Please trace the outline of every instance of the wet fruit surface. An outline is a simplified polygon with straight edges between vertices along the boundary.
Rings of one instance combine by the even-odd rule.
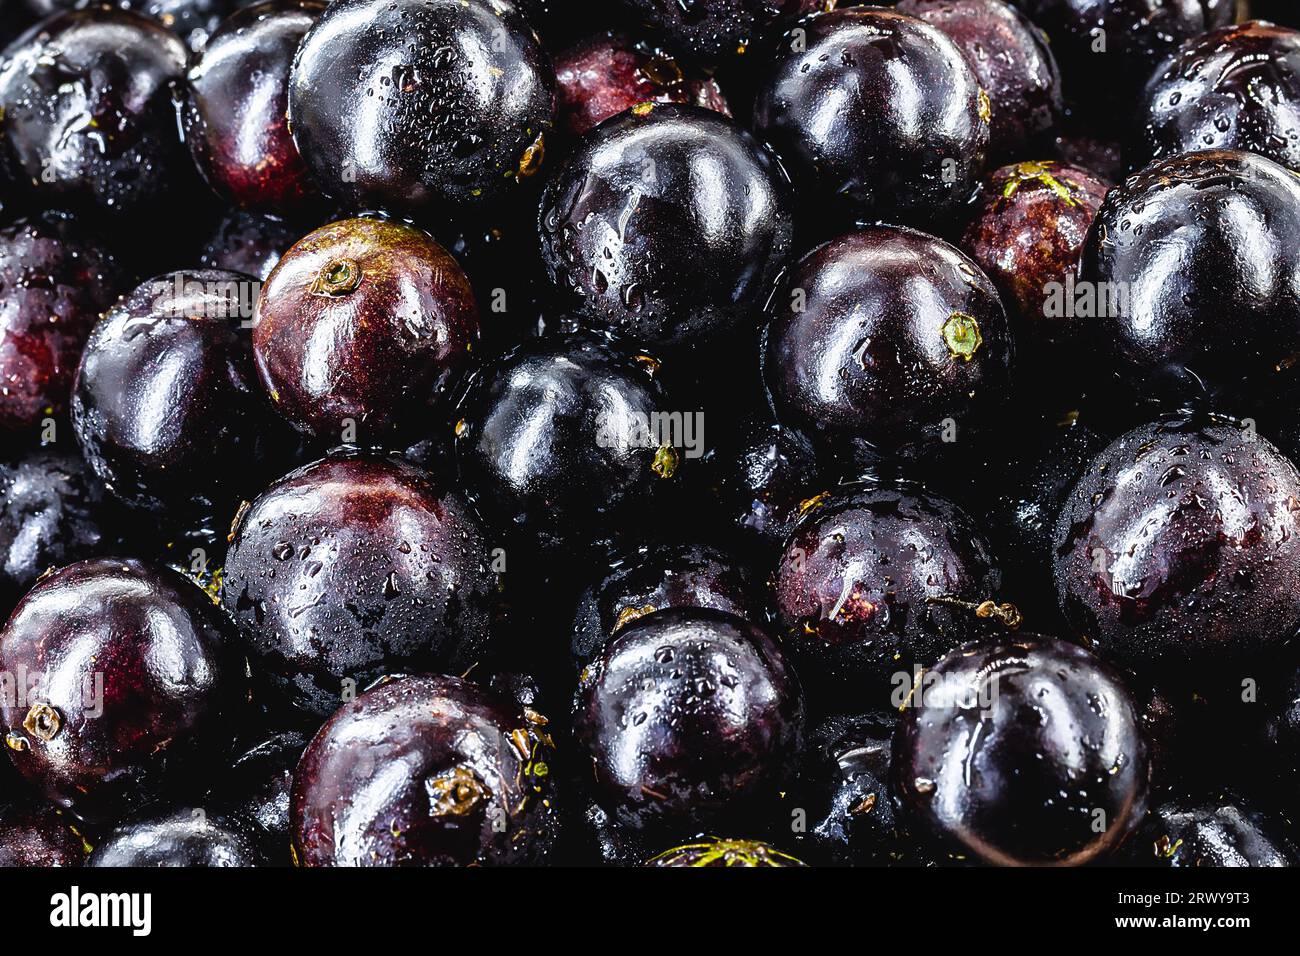
[[[290,134],[286,118],[289,72],[297,46],[325,6],[315,0],[267,0],[242,9],[222,25],[187,71],[183,117],[184,134],[195,161],[210,185],[237,205],[283,214],[292,213],[315,200],[317,193]]]
[[[214,270],[164,275],[145,282],[114,306],[93,329],[81,361],[73,391],[72,418],[79,444],[90,467],[114,496],[134,507],[188,514],[227,513],[239,497],[274,473],[283,430],[257,387],[247,324],[255,283],[250,277]]]
[[[17,606],[0,637],[0,667],[6,673],[27,675],[27,693],[0,701],[0,718],[10,759],[31,785],[56,804],[92,821],[118,819],[132,807],[154,798],[219,739],[222,713],[238,675],[230,665],[231,639],[227,622],[202,591],[170,570],[131,559],[98,559],[71,565],[43,579]]]
[[[1080,265],[1080,280],[1094,298],[1096,340],[1125,379],[1150,394],[1174,400],[1223,394],[1271,395],[1293,379],[1294,356],[1300,353],[1300,268],[1290,267],[1300,253],[1300,181],[1282,166],[1256,155],[1234,151],[1208,151],[1179,156],[1155,164],[1108,193],[1087,237]]]
[[[991,112],[990,155],[994,158],[1022,158],[1059,120],[1064,108],[1059,71],[1046,38],[1024,15],[1002,0],[902,0],[897,7],[900,12],[921,18],[945,32],[965,54],[989,100]]]
[[[873,8],[847,8],[810,18],[783,38],[754,105],[754,132],[777,150],[803,196],[843,219],[846,214],[916,226],[945,224],[972,195],[984,170],[990,135],[991,106],[977,78],[958,46],[936,27],[892,11]]]
[[[988,617],[977,616],[978,607],[996,598],[1000,582],[986,541],[968,517],[948,502],[918,490],[867,487],[860,490],[845,489],[810,500],[804,516],[789,538],[775,573],[775,600],[784,645],[793,654],[802,676],[823,707],[872,705],[884,709],[891,705],[890,687],[899,687],[898,674],[909,680],[914,666],[928,666],[953,647],[977,636],[994,620],[1018,625],[1016,610],[991,604]]]
[[[1297,171],[1300,166],[1300,32],[1253,21],[1211,32],[1185,42],[1148,81],[1136,111],[1134,163],[1143,163],[1191,151],[1209,149],[1239,149],[1258,153]]]
[[[553,747],[543,715],[514,706],[465,681],[448,677],[399,677],[378,686],[341,708],[316,735],[294,774],[292,802],[293,843],[296,861],[302,866],[428,866],[536,864],[544,860],[553,842],[556,817],[551,770]]]
[[[280,260],[259,295],[252,334],[258,373],[276,408],[298,428],[330,443],[383,439],[402,427],[432,430],[447,401],[447,394],[469,367],[480,332],[477,306],[467,277],[453,258],[425,232],[403,224],[375,219],[352,219],[329,224],[304,237]]]
[[[525,19],[510,5],[477,0],[350,0],[333,5],[301,43],[293,66],[289,95],[289,121],[296,144],[322,189],[332,198],[358,209],[375,208],[416,212],[436,207],[474,208],[515,191],[541,168],[553,120],[555,92],[553,67]]]
[[[1005,394],[1010,382],[1012,347],[1006,317],[993,284],[965,255],[940,240],[911,230],[876,227],[838,237],[814,250],[792,268],[775,300],[764,360],[767,381],[780,420],[804,430],[829,449],[848,458],[868,460],[888,453],[911,457],[942,452],[946,443],[969,440],[962,430],[977,427]]]
[[[110,215],[132,213],[157,203],[192,175],[177,130],[172,101],[173,91],[182,80],[187,51],[182,41],[155,21],[138,14],[105,6],[64,13],[44,22],[8,50],[8,57],[0,71],[0,161],[10,177],[29,185],[44,205]]]
[[[223,218],[200,254],[199,262],[202,268],[242,273],[265,282],[278,261],[300,236],[300,230],[284,221],[241,211],[235,211]]]
[[[255,840],[239,822],[210,816],[203,809],[181,809],[169,815],[136,821],[117,827],[99,844],[86,863],[92,867],[244,867],[265,865],[266,859],[259,851]]]
[[[802,739],[803,705],[801,690],[778,645],[753,625],[724,612],[698,609],[670,609],[646,616],[621,631],[581,676],[573,715],[576,742],[590,758],[597,786],[596,798],[624,827],[683,833],[721,818],[732,825],[765,800],[771,800]]]
[[[119,265],[97,242],[78,236],[72,223],[55,217],[15,221],[0,230],[0,431],[33,429],[47,416],[65,409],[82,347],[97,317],[122,292]]]
[[[254,500],[237,521],[226,560],[221,602],[235,619],[254,664],[254,676],[297,706],[325,717],[348,695],[386,673],[432,670],[462,671],[477,660],[488,639],[498,581],[492,566],[491,542],[461,493],[420,469],[396,459],[341,452],[291,473]]]
[[[74,818],[48,804],[25,801],[0,810],[0,867],[81,867],[85,862],[89,847]]]
[[[750,46],[776,25],[804,14],[834,6],[834,1],[820,0],[629,0],[637,13],[656,29],[675,47],[707,62],[717,62],[745,54]]]
[[[1230,793],[1213,802],[1196,802],[1183,798],[1174,798],[1154,806],[1146,824],[1133,837],[1125,852],[1135,864],[1150,867],[1283,867],[1300,865],[1295,849],[1280,834],[1280,825]]]
[[[1117,847],[1141,822],[1148,801],[1148,750],[1139,728],[1136,706],[1120,675],[1082,648],[1062,641],[1027,635],[1018,639],[977,644],[950,653],[927,673],[903,712],[893,743],[893,787],[903,813],[928,830],[950,854],[989,863],[1020,865],[1080,865],[1098,858]]]
[[[1117,439],[1091,463],[1067,500],[1055,530],[1054,569],[1061,606],[1077,629],[1096,643],[1099,653],[1146,672],[1213,668],[1225,661],[1253,659],[1293,634],[1300,621],[1300,534],[1300,473],[1270,443],[1247,428],[1224,422],[1173,421],[1143,426]]]
[[[642,345],[669,346],[715,338],[748,323],[752,326],[791,250],[794,211],[788,182],[773,157],[744,130],[714,111],[692,106],[641,104],[589,132],[547,187],[540,209],[542,253],[548,276],[563,300],[583,315],[587,326],[612,331]]]

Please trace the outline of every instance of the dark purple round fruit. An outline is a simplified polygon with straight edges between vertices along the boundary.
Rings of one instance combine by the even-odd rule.
[[[1018,6],[1047,34],[1061,70],[1067,101],[1099,119],[1113,121],[1115,116],[1128,114],[1153,70],[1185,40],[1234,21],[1238,0],[1016,0]]]
[[[964,254],[940,240],[915,231],[888,227],[874,227],[839,237],[813,250],[792,268],[774,302],[765,355],[765,375],[779,420],[803,431],[838,455],[863,462],[894,454],[908,460],[936,455],[972,438],[965,431],[988,423],[1010,386],[1013,351],[1007,319],[995,287]]]
[[[834,6],[835,0],[769,0],[625,0],[647,24],[662,34],[671,46],[707,63],[719,63],[741,57],[779,24],[804,14]]]
[[[901,0],[897,7],[900,12],[915,16],[939,28],[955,42],[966,56],[991,104],[990,155],[996,159],[1022,159],[1027,150],[1058,124],[1064,108],[1059,71],[1045,35],[1020,12],[1002,0]]]
[[[785,647],[795,659],[815,706],[828,710],[890,706],[890,685],[895,695],[916,667],[928,666],[953,647],[977,637],[989,628],[976,610],[990,601],[985,616],[1018,625],[1015,609],[993,604],[1001,583],[984,536],[961,510],[944,500],[919,490],[885,487],[846,488],[814,498],[786,544],[774,577],[776,609]]]
[[[469,368],[480,333],[478,310],[469,281],[455,260],[426,233],[411,226],[379,219],[349,219],[321,227],[296,243],[274,268],[258,299],[253,336],[258,373],[276,408],[300,431],[338,443],[361,444],[407,429],[433,429],[446,409],[449,392]]]
[[[348,694],[388,673],[424,670],[461,672],[477,661],[486,644],[497,604],[498,576],[492,569],[492,545],[474,512],[458,491],[431,475],[395,458],[339,453],[301,468],[272,485],[237,517],[224,570],[222,604],[235,619],[259,679],[296,706],[321,716],[331,713]]]
[[[233,211],[224,217],[200,254],[199,263],[205,269],[228,271],[246,274],[264,282],[280,259],[302,235],[301,230],[284,221],[268,216],[262,216],[242,211]]]
[[[159,796],[165,786],[176,783],[220,738],[238,675],[229,663],[233,642],[228,622],[202,591],[171,570],[132,559],[95,559],[71,565],[43,578],[18,604],[0,637],[0,671],[13,676],[23,693],[0,695],[0,722],[10,758],[29,783],[54,803],[92,821],[119,819],[132,808]]]
[[[84,865],[90,847],[74,820],[62,811],[42,801],[31,801],[24,799],[0,811],[0,867],[79,867]]]
[[[712,837],[674,847],[655,856],[644,864],[649,867],[691,867],[695,868],[718,867],[766,868],[801,867],[806,866],[803,862],[765,843],[751,840],[730,840]]]
[[[1134,118],[1135,142],[1129,165],[1139,167],[1155,160],[1206,149],[1235,149],[1257,153],[1300,172],[1300,32],[1257,21],[1223,28],[1186,40],[1150,79],[1138,102]]]
[[[716,80],[648,44],[622,34],[609,32],[589,37],[561,53],[556,60],[557,88],[557,129],[575,140],[603,121],[639,104],[650,102],[692,104],[731,116],[724,94]]]
[[[73,451],[61,452],[52,448],[38,450],[9,462],[0,462],[0,614],[4,613],[47,570],[102,553],[109,542],[103,526],[104,495],[98,482],[88,473],[82,458]]]
[[[1154,806],[1146,822],[1126,846],[1125,860],[1133,865],[1160,868],[1206,867],[1225,868],[1254,867],[1288,867],[1300,865],[1296,850],[1282,835],[1280,824],[1232,793],[1208,799],[1174,797]]]
[[[293,771],[310,739],[299,731],[285,731],[268,736],[241,754],[218,775],[214,785],[208,790],[205,805],[218,809],[228,817],[256,824],[265,835],[259,842],[266,845],[270,862],[276,865],[289,865],[290,795]]]
[[[451,208],[463,211],[506,197],[540,170],[556,104],[554,68],[532,29],[513,5],[505,0],[350,0],[334,3],[301,42],[291,73],[288,116],[295,142],[324,193],[356,209],[378,208],[414,213]]]
[[[1300,353],[1300,178],[1264,157],[1236,151],[1208,151],[1177,156],[1154,164],[1109,193],[1089,231],[1080,262],[1080,286],[1093,294],[1097,347],[1125,382],[1147,393],[1173,402],[1213,395],[1267,396],[1295,383],[1295,356]]]
[[[1027,635],[1016,639],[970,645],[950,653],[927,672],[908,702],[894,736],[891,786],[904,817],[927,830],[951,856],[999,865],[1082,865],[1108,856],[1141,823],[1147,806],[1149,766],[1147,746],[1139,727],[1137,706],[1119,674],[1079,646],[1054,639]]]
[[[610,573],[585,591],[579,601],[574,620],[572,654],[579,667],[587,665],[616,634],[633,621],[656,611],[674,607],[714,608],[759,624],[765,621],[766,613],[762,593],[747,568],[712,546],[669,544],[650,546],[611,566]]]
[[[315,203],[319,196],[288,129],[287,111],[289,72],[300,41],[326,6],[317,0],[265,0],[240,10],[224,22],[189,66],[182,114],[184,134],[195,162],[209,185],[234,204],[268,213],[289,214]]]
[[[646,355],[628,356],[602,341],[580,336],[544,339],[519,347],[485,369],[462,408],[462,417],[456,426],[456,455],[462,475],[487,514],[503,526],[530,537],[544,551],[573,555],[600,541],[645,525],[654,515],[660,486],[674,477],[682,461],[687,411],[678,416],[675,436],[667,397],[656,375],[660,363]]]
[[[754,324],[792,248],[794,207],[788,180],[771,154],[734,122],[711,110],[693,106],[642,104],[600,125],[581,140],[569,160],[547,185],[540,211],[542,253],[548,276],[565,303],[584,316],[587,327],[614,332],[643,345],[669,347],[713,339]]]
[[[722,611],[677,607],[648,615],[622,629],[581,676],[573,716],[575,739],[591,760],[596,789],[593,796],[621,826],[683,836],[718,822],[733,826],[775,798],[787,781],[802,740],[803,706],[801,689],[779,646],[756,626]]]
[[[759,89],[754,108],[754,132],[778,151],[805,201],[814,202],[832,218],[844,221],[856,215],[866,219],[935,228],[948,224],[975,193],[984,170],[990,135],[991,105],[975,74],[957,45],[937,28],[915,18],[875,7],[841,9],[807,18],[783,37]]]
[[[116,0],[111,4],[121,9],[134,10],[160,23],[183,40],[193,52],[200,52],[218,26],[242,0]],[[25,0],[26,6],[40,19],[56,13],[95,6],[97,0]],[[10,5],[21,0],[9,0]]]
[[[191,166],[179,137],[172,96],[183,79],[187,50],[181,40],[157,22],[131,11],[101,6],[56,15],[32,28],[10,46],[0,72],[0,163],[13,180],[22,182],[34,201],[45,206],[119,216],[157,206],[188,177]]]
[[[554,748],[543,717],[452,676],[398,677],[381,684],[341,708],[316,735],[295,772],[292,795],[292,829],[295,858],[300,866],[384,866],[537,865],[546,859],[556,834],[557,816],[553,780]]]
[[[144,282],[110,310],[92,331],[78,369],[71,411],[78,442],[91,468],[114,496],[132,506],[152,511],[169,510],[186,515],[222,512],[274,472],[283,433],[257,385],[247,324],[257,284],[250,276],[218,271],[175,272]]]
[[[1069,496],[1055,528],[1054,570],[1061,607],[1073,626],[1095,643],[1099,654],[1140,671],[1167,676],[1189,670],[1211,673],[1226,661],[1253,660],[1292,636],[1300,625],[1300,473],[1273,445],[1249,428],[1227,423],[1180,420],[1147,424],[1120,437],[1095,458]]]
[[[93,242],[76,236],[70,223],[56,217],[18,220],[0,229],[0,432],[34,429],[45,417],[64,411],[82,349],[97,318],[120,294],[121,274],[116,260]]]
[[[86,862],[90,867],[252,867],[269,865],[258,845],[258,835],[247,822],[210,816],[203,809],[181,809],[160,817],[150,817],[117,826],[98,846]]]
[[[1026,377],[1051,381],[1069,374],[1092,348],[1086,333],[1089,319],[1078,317],[1074,301],[1075,277],[1087,232],[1107,193],[1107,185],[1083,169],[1051,161],[1019,163],[1001,168],[990,175],[960,246],[996,285],[1012,319],[1018,348],[1018,370]]]

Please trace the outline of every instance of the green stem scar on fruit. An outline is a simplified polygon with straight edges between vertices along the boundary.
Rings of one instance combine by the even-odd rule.
[[[971,315],[955,311],[945,322],[941,331],[952,358],[970,361],[984,342],[977,320]]]
[[[337,259],[329,262],[321,270],[312,286],[311,291],[314,295],[342,296],[354,291],[360,284],[363,273],[358,263],[351,259]]]

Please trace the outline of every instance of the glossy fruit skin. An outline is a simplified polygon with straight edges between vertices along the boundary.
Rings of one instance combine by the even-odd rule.
[[[89,238],[80,237],[72,223],[57,216],[19,220],[0,228],[0,432],[34,429],[47,415],[65,410],[80,353],[95,321],[120,293],[121,270],[114,257]]]
[[[1206,151],[1157,162],[1109,193],[1090,229],[1080,262],[1079,279],[1096,289],[1127,290],[1127,308],[1121,295],[1094,322],[1098,347],[1125,383],[1169,403],[1209,397],[1269,396],[1287,387],[1295,378],[1291,357],[1300,351],[1300,180],[1270,159],[1235,151]]]
[[[0,614],[6,613],[46,570],[102,553],[112,541],[104,526],[104,492],[75,451],[40,449],[9,462],[0,462]]]
[[[786,33],[757,93],[754,109],[754,133],[778,152],[803,198],[833,217],[855,214],[860,218],[937,229],[948,223],[975,193],[984,170],[990,139],[990,104],[973,71],[957,45],[936,27],[894,11],[875,8],[845,8],[807,18],[799,23],[800,36]],[[845,114],[846,96],[861,104]]]
[[[117,0],[110,5],[140,13],[163,25],[183,40],[191,51],[201,52],[209,37],[238,4],[235,0]],[[42,19],[55,13],[94,6],[96,0],[25,0],[26,6],[38,17]]]
[[[74,383],[71,416],[78,443],[92,470],[113,496],[135,508],[193,515],[227,511],[242,493],[253,489],[274,468],[282,431],[256,383],[247,320],[255,284],[251,277],[224,271],[173,272],[144,282],[108,311],[89,336]]]
[[[552,768],[555,755],[545,718],[458,678],[425,675],[395,678],[380,684],[339,709],[315,736],[293,776],[292,827],[295,858],[300,866],[416,866],[537,865],[545,860],[554,841],[557,813]]]
[[[991,104],[990,156],[996,159],[1023,159],[1032,146],[1057,125],[1064,110],[1060,73],[1045,35],[1015,8],[1002,0],[901,0],[897,11],[919,18],[939,28],[952,39],[965,54]]]
[[[730,840],[709,838],[672,848],[657,855],[646,862],[646,866],[655,868],[670,867],[708,868],[717,867],[767,868],[801,867],[806,866],[803,862],[765,843],[751,840]]]
[[[733,826],[773,798],[787,776],[803,738],[803,700],[799,683],[778,645],[756,626],[721,611],[676,607],[648,615],[622,629],[581,676],[573,711],[573,737],[591,761],[596,784],[593,796],[624,829],[686,836],[719,820]]]
[[[959,245],[996,285],[1012,319],[1018,348],[1018,369],[1022,375],[1049,380],[1067,375],[1078,365],[1078,355],[1091,349],[1085,319],[1070,316],[1058,300],[1075,274],[1089,229],[1110,187],[1088,171],[1057,162],[1019,162],[994,171],[983,186],[981,196]]]
[[[461,493],[429,474],[396,458],[339,452],[297,470],[265,490],[237,519],[226,563],[221,603],[235,619],[259,680],[281,698],[322,717],[336,709],[347,688],[362,688],[386,673],[426,669],[459,673],[477,661],[487,642],[497,604],[498,577],[490,568],[492,542]]]
[[[588,665],[611,638],[633,621],[648,614],[671,607],[713,608],[761,624],[766,616],[764,597],[749,569],[713,546],[671,543],[649,546],[610,568],[610,573],[583,593],[574,616],[572,657],[579,668]]]
[[[1062,74],[1066,99],[1091,116],[1114,118],[1116,108],[1128,113],[1153,69],[1183,41],[1235,21],[1238,0],[1016,0],[1018,6],[1049,36]],[[1104,30],[1105,50],[1099,48],[1097,30]]]
[[[350,219],[328,224],[304,237],[279,261],[259,295],[252,334],[258,374],[278,411],[302,432],[337,443],[359,441],[345,437],[351,421],[360,439],[374,441],[416,426],[428,428],[448,404],[448,393],[469,368],[480,333],[478,308],[468,279],[454,259],[426,233],[408,225],[377,219]]]
[[[112,217],[138,212],[163,200],[189,176],[190,165],[178,135],[171,95],[183,78],[187,52],[182,40],[154,21],[134,12],[104,7],[62,13],[41,23],[15,41],[0,72],[0,163],[13,180],[22,182],[35,201],[52,208],[69,208]]]
[[[205,269],[238,272],[265,281],[279,260],[303,234],[301,229],[283,220],[240,211],[233,211],[224,217],[200,253],[199,264]]]
[[[214,787],[209,790],[204,805],[218,810],[226,816],[258,826],[259,843],[265,846],[269,864],[290,866],[289,845],[290,797],[293,772],[310,739],[309,735],[291,730],[269,735],[241,754],[220,774]]]
[[[351,0],[333,4],[302,41],[292,68],[289,92],[289,120],[295,142],[324,193],[356,209],[378,208],[415,214],[451,208],[462,212],[508,196],[540,169],[553,120],[555,95],[554,68],[531,28],[511,3],[473,0]]]
[[[717,81],[648,44],[624,34],[608,32],[589,37],[559,54],[555,62],[557,81],[557,129],[570,138],[577,139],[604,120],[644,102],[692,104],[731,116],[723,91]]]
[[[987,625],[969,608],[939,602],[943,598],[976,606],[997,597],[1001,581],[984,535],[958,507],[918,488],[868,485],[842,488],[813,501],[790,537],[774,573],[774,599],[783,642],[794,659],[814,701],[825,709],[899,706],[900,675],[910,682],[914,667],[930,665],[951,648],[987,632]]]
[[[774,301],[764,357],[765,376],[779,421],[804,431],[820,445],[850,460],[869,462],[888,455],[908,460],[944,453],[955,444],[973,441],[966,428],[977,431],[1010,387],[1013,350],[1007,319],[994,285],[963,253],[936,238],[908,229],[873,227],[839,237],[814,249],[791,269]],[[943,439],[955,427],[957,443]]]
[[[1256,21],[1227,27],[1187,40],[1149,79],[1134,111],[1135,141],[1131,162],[1137,165],[1187,152],[1209,149],[1236,149],[1257,153],[1297,171],[1300,167],[1300,32]]]
[[[656,376],[657,361],[647,356],[632,357],[602,341],[584,336],[564,336],[522,345],[483,370],[462,407],[456,430],[456,456],[462,479],[474,492],[485,513],[502,528],[516,531],[541,550],[580,556],[589,546],[646,521],[661,491],[683,464],[677,448],[655,445],[656,436],[640,430],[656,413],[673,407]]]
[[[667,348],[713,339],[753,324],[793,247],[793,191],[775,159],[749,133],[716,112],[696,106],[642,104],[600,125],[584,137],[544,191],[539,218],[543,262],[563,305],[584,315],[586,327],[614,332],[643,346]]]
[[[266,0],[241,9],[223,23],[187,70],[182,118],[185,138],[195,162],[205,179],[218,193],[237,205],[265,212],[289,214],[315,203],[319,196],[290,133],[287,118],[289,71],[299,43],[326,6],[316,0]]]
[[[1054,571],[1060,603],[1072,625],[1095,642],[1099,654],[1146,673],[1212,672],[1226,661],[1254,660],[1291,636],[1300,624],[1300,472],[1265,439],[1236,424],[1176,419],[1144,425],[1118,438],[1093,461],[1068,498],[1055,529]]]
[[[89,821],[111,820],[156,797],[217,743],[240,677],[228,658],[233,645],[229,624],[202,591],[169,569],[132,559],[92,559],[65,567],[41,580],[19,603],[0,637],[0,671],[39,679],[39,687],[0,701],[0,719],[11,760],[27,781],[49,800]]]
[[[23,799],[0,810],[0,868],[19,867],[79,867],[84,865],[88,851],[88,845],[78,829],[76,821],[68,815],[44,802]]]
[[[87,861],[87,866],[95,867],[254,867],[267,865],[267,861],[257,844],[256,835],[244,822],[209,816],[204,810],[184,808],[160,817],[151,817],[119,825],[96,848]]]
[[[1173,797],[1153,806],[1147,821],[1126,846],[1125,858],[1134,865],[1158,868],[1211,867],[1287,867],[1300,865],[1294,846],[1280,836],[1278,824],[1235,794],[1217,794],[1208,799],[1182,796]]]
[[[1120,674],[1077,645],[1045,637],[1027,635],[963,647],[948,654],[926,674],[926,680],[904,710],[894,737],[891,787],[903,815],[929,832],[951,854],[999,865],[1082,865],[1108,856],[1141,822],[1147,806],[1149,767],[1147,745],[1138,725],[1138,709]],[[1094,820],[1105,824],[1102,833],[1094,831]]]
[[[653,28],[662,33],[670,45],[705,63],[719,63],[741,56],[779,23],[834,5],[826,0],[701,0],[685,3],[675,0],[627,0],[628,4]]]

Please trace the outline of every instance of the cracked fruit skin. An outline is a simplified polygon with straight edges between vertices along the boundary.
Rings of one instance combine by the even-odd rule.
[[[974,615],[974,607],[997,597],[1001,580],[985,537],[966,514],[947,501],[919,489],[851,486],[838,490],[809,509],[788,540],[774,575],[775,603],[783,641],[815,699],[826,709],[889,707],[897,673],[911,675],[914,666],[928,666],[953,647],[987,633],[988,627]],[[970,608],[940,603],[939,598],[966,602]]]
[[[119,825],[96,847],[85,865],[92,867],[209,867],[218,868],[267,866],[269,861],[258,846],[259,832],[247,821],[208,815],[204,809],[182,808],[166,815],[137,820]]]
[[[347,207],[413,214],[466,209],[508,197],[540,169],[555,113],[555,70],[533,31],[514,6],[501,0],[344,0],[330,5],[300,44],[290,76],[288,116],[294,140],[322,190]]]
[[[253,663],[254,675],[280,697],[320,717],[335,709],[348,687],[363,687],[387,673],[427,670],[460,672],[477,661],[488,640],[497,605],[498,577],[490,568],[492,543],[463,495],[441,479],[397,458],[339,451],[294,472],[269,487],[237,518],[225,564],[221,603],[234,618]]]
[[[1150,78],[1134,110],[1135,140],[1132,161],[1134,166],[1192,151],[1208,149],[1237,149],[1260,154],[1293,170],[1300,171],[1300,32],[1257,21],[1223,28],[1188,40]]]
[[[462,418],[456,427],[456,455],[462,477],[487,515],[501,527],[530,536],[542,552],[581,552],[598,539],[651,519],[661,484],[670,482],[680,464],[681,453],[670,447],[654,447],[654,436],[642,431],[661,410],[672,407],[656,374],[658,364],[647,356],[632,357],[601,340],[578,335],[550,337],[517,348],[483,370],[462,408]]]
[[[756,626],[725,612],[695,608],[674,608],[647,615],[621,630],[581,675],[573,715],[574,738],[590,760],[595,780],[594,797],[622,827],[663,834],[667,839],[685,837],[720,820],[732,827],[773,800],[789,776],[803,736],[803,696],[798,680],[777,643]]]
[[[132,559],[85,560],[42,578],[13,611],[0,639],[0,668],[6,673],[40,676],[39,686],[24,699],[11,695],[0,701],[0,722],[11,761],[31,785],[55,804],[93,822],[119,819],[134,807],[159,797],[166,787],[182,782],[221,743],[221,728],[237,695],[238,672],[232,665],[233,636],[228,621],[199,588],[169,569]]]
[[[81,351],[99,315],[116,299],[122,279],[119,264],[93,241],[79,236],[71,222],[55,217],[16,220],[0,229],[0,432],[36,430],[46,416],[65,410]]]
[[[1095,643],[1098,653],[1138,671],[1164,676],[1187,672],[1212,674],[1226,662],[1255,660],[1291,637],[1300,625],[1300,477],[1295,466],[1264,438],[1230,423],[1175,420],[1144,425],[1120,437],[1096,457],[1070,493],[1055,528],[1054,572],[1061,608],[1073,626]]]
[[[0,162],[12,180],[24,183],[36,203],[45,206],[116,217],[158,206],[182,182],[189,182],[191,165],[179,136],[172,95],[182,81],[188,53],[183,42],[159,23],[131,11],[100,6],[58,14],[32,28],[9,47],[0,74]]]
[[[870,462],[882,456],[921,458],[952,448],[943,438],[949,420],[959,431],[985,423],[1009,389],[1013,350],[1007,319],[995,287],[968,257],[943,241],[910,229],[873,227],[841,236],[813,250],[792,268],[775,300],[764,360],[765,377],[780,421],[807,433],[820,445],[853,460]]]
[[[255,380],[250,333],[241,326],[248,302],[241,292],[253,285],[253,278],[235,273],[201,270],[167,274],[144,282],[113,306],[95,326],[84,349],[73,388],[71,416],[78,443],[91,469],[114,496],[132,507],[181,515],[227,514],[240,494],[253,489],[275,469],[283,436],[290,433],[274,416]]]
[[[1014,866],[1077,866],[1106,858],[1141,824],[1148,804],[1149,750],[1140,728],[1137,707],[1120,673],[1077,645],[1047,637],[1028,635],[974,644],[950,652],[929,671],[907,705],[894,735],[891,788],[906,820],[925,829],[951,858]]]
[[[326,5],[315,0],[266,0],[241,9],[223,22],[191,64],[186,77],[184,108],[181,113],[186,142],[198,168],[213,189],[236,205],[269,213],[290,214],[311,207],[320,198],[289,131],[286,114],[290,68],[299,43]]]
[[[316,734],[295,771],[291,799],[291,823],[294,856],[300,866],[419,866],[538,865],[546,859],[556,835],[557,814],[553,780],[554,750],[544,717],[453,676],[399,676],[377,685],[338,710]]]
[[[1046,36],[1018,10],[1002,0],[901,0],[897,11],[915,16],[939,28],[961,48],[991,102],[990,156],[1015,160],[1033,152],[1044,136],[1058,125],[1064,110],[1060,73]]]
[[[253,345],[258,374],[274,405],[298,430],[331,443],[372,443],[399,432],[434,429],[449,404],[449,393],[469,369],[480,334],[479,314],[469,279],[454,258],[425,232],[405,224],[377,219],[349,219],[322,226],[299,241],[281,258],[260,292],[254,320]],[[346,439],[349,421],[355,427],[358,440]]]
[[[804,200],[843,220],[852,216],[937,230],[949,224],[975,193],[984,170],[990,139],[990,105],[977,77],[958,46],[938,28],[912,17],[881,8],[846,8],[801,20],[799,36],[786,33],[758,89],[753,115],[755,134],[778,152]]]
[[[584,327],[615,333],[643,346],[672,347],[709,340],[754,324],[793,246],[794,205],[789,182],[773,156],[731,119],[699,106],[645,103],[624,112],[588,133],[544,190],[539,217],[543,263],[562,302],[583,316]]]
[[[1159,161],[1110,191],[1091,227],[1081,257],[1079,279],[1096,290],[1126,291],[1095,320],[1098,349],[1125,383],[1172,405],[1190,400],[1264,397],[1295,386],[1295,358],[1300,352],[1300,178],[1267,158],[1239,151],[1204,151]]]

